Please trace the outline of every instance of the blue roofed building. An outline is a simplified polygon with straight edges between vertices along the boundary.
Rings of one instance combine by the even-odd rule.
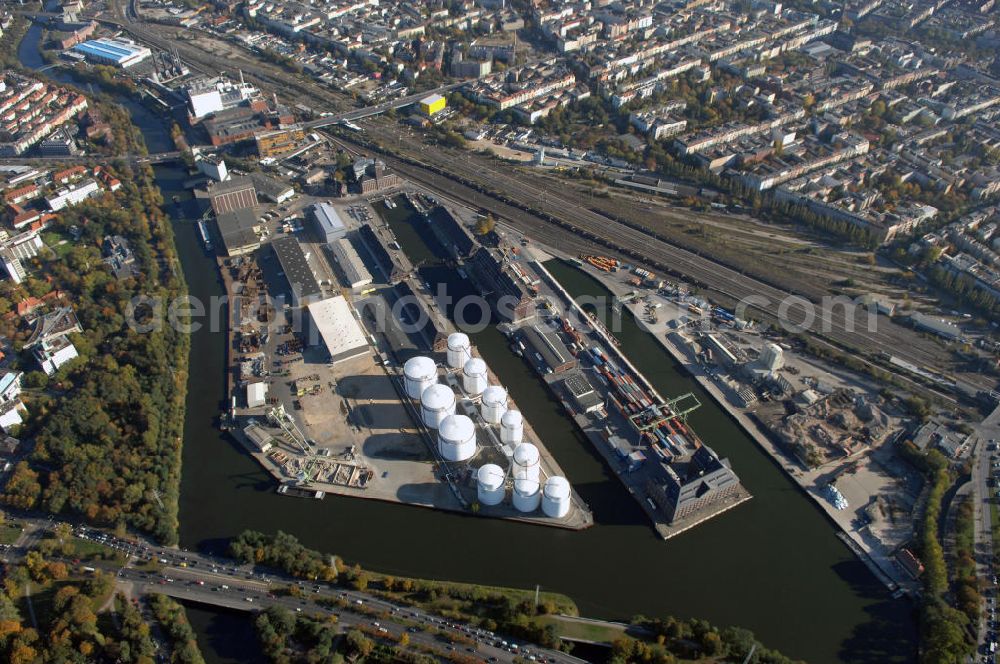
[[[346,224],[337,211],[333,206],[327,203],[321,203],[312,206],[310,212],[315,224],[315,228],[319,239],[328,244],[332,243],[346,236],[347,230]]]
[[[150,49],[130,41],[119,39],[101,38],[84,42],[73,47],[72,50],[84,56],[87,61],[95,64],[110,65],[127,68],[136,64],[150,57],[152,53]]]

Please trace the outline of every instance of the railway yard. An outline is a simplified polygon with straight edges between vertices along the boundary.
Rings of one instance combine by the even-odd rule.
[[[684,238],[705,234],[705,226],[715,224],[716,233],[732,234],[731,216],[667,210],[654,222],[653,208],[622,192],[613,192],[607,197],[595,197],[589,187],[561,177],[522,172],[473,153],[437,147],[427,151],[420,138],[386,127],[384,119],[374,118],[368,126],[384,138],[382,158],[410,180],[436,190],[447,189],[449,196],[478,210],[488,211],[522,230],[529,230],[541,241],[570,248],[573,253],[610,253],[686,279],[728,306],[747,301],[750,314],[777,323],[779,305],[790,298],[802,297],[814,303],[844,291],[828,287],[838,255],[815,257],[812,251],[798,255],[790,249],[768,256],[749,249],[768,247],[768,243],[749,239],[744,228],[740,243],[751,261],[736,260],[740,252],[726,250],[727,241],[714,241],[710,231],[700,243]],[[962,370],[936,340],[880,315],[876,331],[866,331],[867,313],[860,310],[851,322],[840,307],[817,307],[816,319],[803,336],[823,352],[849,355],[869,373],[894,374],[896,381],[910,389],[954,404],[954,388],[969,397],[996,388],[995,380],[980,372]],[[223,42],[219,37],[199,32],[196,40],[183,30],[157,24],[155,34],[149,24],[128,15],[121,20],[122,27],[152,44],[177,52],[197,70],[247,76],[264,90],[308,96],[325,109],[336,110],[351,106],[348,99],[303,75],[290,73],[231,43],[217,48],[211,42]],[[880,274],[894,274],[895,268],[881,264],[869,270],[858,256],[846,256],[843,264],[855,264],[851,279],[889,292],[899,289],[880,280]],[[946,389],[915,376],[890,358],[948,378]],[[782,310],[793,325],[802,321],[797,304]],[[790,267],[763,274],[753,266],[786,264]],[[693,233],[683,233],[693,219],[701,219]],[[371,145],[353,143],[354,150],[371,150]],[[357,141],[355,136],[339,136],[338,141]],[[668,215],[679,226],[661,222]],[[233,52],[220,58],[220,47]],[[607,234],[608,224],[613,224],[615,234]]]
[[[400,510],[401,518],[476,521],[476,528],[530,531],[540,537],[591,538],[619,521],[648,526],[647,539],[672,540],[670,554],[735,524],[788,553],[797,546],[760,533],[763,518],[794,534],[792,512],[772,507],[779,492],[826,521],[824,534],[843,559],[855,555],[892,599],[923,603],[919,630],[933,632],[926,607],[955,603],[985,662],[993,661],[1000,631],[989,581],[1000,550],[989,542],[1000,471],[996,440],[972,422],[1000,402],[997,296],[1000,216],[995,163],[979,147],[995,146],[1000,90],[994,79],[977,90],[963,70],[986,70],[919,43],[869,35],[871,24],[847,30],[831,9],[619,3],[599,8],[474,2],[461,7],[370,5],[285,8],[279,3],[189,8],[160,0],[130,0],[79,8],[81,17],[53,1],[32,17],[38,77],[55,72],[134,100],[175,122],[155,154],[123,154],[132,165],[176,163],[181,177],[171,217],[192,223],[226,290],[226,395],[215,422],[266,474],[262,486],[283,510]],[[15,162],[23,169],[70,159],[48,141]],[[949,588],[962,582],[968,555],[980,567],[974,597]],[[585,26],[549,14],[593,14]],[[102,127],[83,124],[78,147]],[[958,120],[977,108],[994,109],[968,122]],[[746,37],[733,59],[728,41]],[[362,500],[425,508],[407,511]],[[948,589],[933,588],[940,567]],[[581,471],[582,450],[596,474]]]
[[[677,246],[638,224],[596,213],[583,203],[563,196],[527,177],[512,174],[512,170],[493,165],[491,160],[468,155],[453,159],[434,157],[432,151],[418,151],[419,157],[397,158],[384,153],[383,158],[408,179],[435,190],[448,192],[449,197],[480,210],[487,211],[546,244],[563,247],[570,253],[590,253],[596,248],[641,263],[666,274],[680,275],[693,285],[703,287],[716,299],[731,304],[747,302],[750,313],[773,321],[782,302],[802,295],[780,289]],[[868,312],[857,308],[853,322],[847,319],[844,307],[817,309],[815,325],[808,330],[811,338],[835,351],[860,351],[866,357],[857,357],[873,370],[888,371],[886,363],[875,358],[893,355],[913,364],[947,374],[953,368],[939,342],[879,315],[876,331],[866,330]],[[981,389],[993,389],[995,382],[987,376],[972,372],[961,376],[957,385],[971,396]],[[930,389],[942,399],[954,401],[949,391],[926,387],[903,375],[900,379],[921,390]],[[370,149],[342,137],[337,140],[356,151]],[[616,230],[608,233],[609,223]]]

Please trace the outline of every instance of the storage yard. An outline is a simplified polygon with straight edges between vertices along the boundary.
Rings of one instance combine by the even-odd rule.
[[[292,220],[275,240],[250,254],[221,261],[221,269],[237,311],[231,338],[231,405],[222,422],[277,481],[279,494],[318,498],[332,494],[376,499],[573,529],[590,527],[592,515],[507,393],[464,334],[454,332],[421,285],[406,274],[412,269],[386,228],[376,227],[368,203],[360,198],[345,212],[317,204],[315,229]],[[420,319],[430,322],[421,327],[406,324]],[[332,279],[341,281],[340,295],[332,286]]]
[[[419,270],[401,248],[385,215],[402,216],[419,234],[429,230],[453,271],[478,291],[516,354],[528,361],[642,507],[660,536],[666,540],[751,498],[732,467],[687,425],[686,415],[701,404],[689,394],[665,400],[618,350],[615,338],[571,299],[538,261],[521,258],[529,238],[518,244],[473,235],[478,213],[461,205],[444,204],[428,191],[394,189],[324,201],[305,196],[284,206],[275,217],[286,214],[271,241],[267,223],[260,230],[260,247],[227,263],[231,288],[242,288],[241,328],[234,331],[234,397],[225,422],[290,495],[323,497],[327,493],[358,496],[580,529],[592,524],[593,516],[495,376],[438,307]],[[253,298],[271,294],[277,305],[253,304]],[[370,161],[359,155],[354,166],[360,171]]]
[[[668,539],[751,498],[727,460],[719,457],[686,423],[686,415],[700,404],[688,394],[669,401],[660,396],[636,367],[617,348],[617,341],[597,320],[585,313],[538,261],[526,258],[535,254],[529,238],[521,238],[519,243],[502,238],[488,239],[489,248],[471,237],[462,216],[427,208],[428,197],[412,198],[415,210],[438,241],[492,307],[496,317],[504,321],[498,327],[509,338],[512,351],[531,365],[563,405],[565,410],[643,507],[661,538]]]

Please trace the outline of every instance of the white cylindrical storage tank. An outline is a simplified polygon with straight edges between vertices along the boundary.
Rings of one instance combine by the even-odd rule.
[[[528,513],[537,510],[540,504],[541,494],[538,481],[529,479],[515,479],[512,496],[513,507],[523,513]]]
[[[514,449],[513,456],[513,475],[515,479],[526,479],[538,481],[540,473],[540,454],[538,449],[534,444],[528,443],[521,443]]]
[[[545,515],[552,518],[563,518],[568,514],[571,504],[570,498],[571,492],[570,485],[567,479],[561,476],[552,476],[545,483],[542,491],[541,506]]]
[[[495,385],[491,385],[484,390],[482,394],[481,414],[486,421],[492,424],[499,424],[503,415],[507,409],[507,392],[503,387]]]
[[[457,332],[449,335],[447,339],[447,362],[449,367],[455,369],[462,369],[471,358],[471,346],[469,338],[465,333]]]
[[[427,427],[436,429],[444,418],[450,415],[454,415],[456,410],[456,399],[453,390],[445,384],[435,383],[426,388],[421,396],[421,403],[422,419]]]
[[[463,388],[465,392],[473,396],[477,396],[483,393],[488,384],[487,366],[484,360],[480,358],[472,358],[466,362],[463,368]]]
[[[448,461],[463,461],[472,457],[476,451],[475,426],[471,419],[464,415],[450,415],[442,419],[438,428],[438,446],[441,456]]]
[[[403,368],[405,389],[408,396],[413,399],[419,399],[423,393],[428,387],[437,382],[437,371],[435,363],[431,358],[424,356],[415,356],[405,362]]]
[[[501,504],[505,496],[505,475],[503,469],[499,466],[495,464],[485,464],[477,470],[477,494],[479,503],[490,506]]]
[[[512,445],[517,445],[521,443],[523,439],[523,415],[517,410],[509,409],[502,415],[501,420],[500,438],[502,443]]]

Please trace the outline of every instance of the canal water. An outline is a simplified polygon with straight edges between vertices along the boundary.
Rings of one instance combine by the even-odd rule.
[[[580,533],[332,495],[321,501],[277,496],[271,479],[236,443],[213,426],[224,404],[225,333],[205,327],[193,334],[184,439],[180,516],[182,546],[222,551],[228,538],[248,528],[292,533],[307,545],[385,573],[530,588],[537,585],[572,596],[586,616],[625,619],[634,615],[700,617],[719,625],[737,625],[752,629],[765,644],[814,663],[878,664],[913,661],[913,623],[909,606],[893,600],[841,543],[825,517],[635,322],[626,316],[619,334],[625,351],[666,397],[693,391],[704,405],[689,420],[703,439],[729,458],[755,499],[667,543],[657,537],[642,512],[526,364],[509,352],[504,337],[492,327],[471,337],[481,353],[509,390],[595,515],[596,526]],[[181,187],[188,175],[174,165],[156,166],[157,181],[167,201],[180,195],[180,205],[166,204],[173,218],[178,252],[191,294],[205,302],[224,293],[213,262],[203,251],[189,213],[190,197]],[[438,259],[437,248],[426,243],[429,232],[412,224],[402,204],[387,214],[400,242],[427,282],[447,284],[451,294],[460,294],[470,287]],[[168,130],[171,119],[123,97],[151,152],[173,149]],[[569,266],[554,263],[550,268],[572,294],[602,294],[602,285]],[[232,661],[225,652],[216,652],[216,631],[231,623],[195,612],[192,619],[212,660]],[[35,69],[45,66],[38,51],[39,28],[33,26],[18,51],[22,64]],[[52,71],[60,81],[72,82],[68,73]]]

